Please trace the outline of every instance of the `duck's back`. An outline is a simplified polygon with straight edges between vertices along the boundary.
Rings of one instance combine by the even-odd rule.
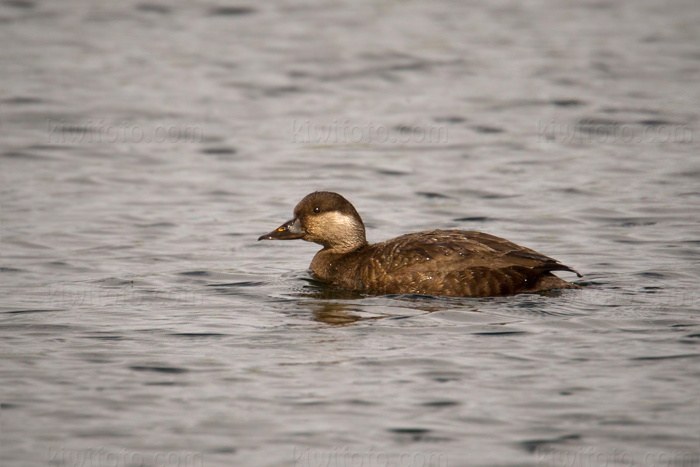
[[[480,232],[456,230],[435,230],[404,235],[388,241],[367,246],[355,252],[328,261],[331,266],[320,273],[323,279],[346,288],[381,294],[419,294],[476,297],[506,295],[576,286],[553,275],[551,271],[575,271],[553,259],[504,239]]]

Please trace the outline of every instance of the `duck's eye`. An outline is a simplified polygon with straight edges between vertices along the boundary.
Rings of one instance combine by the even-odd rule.
[[[313,210],[314,213],[319,213],[321,212],[321,208],[317,206],[317,208],[316,206]]]

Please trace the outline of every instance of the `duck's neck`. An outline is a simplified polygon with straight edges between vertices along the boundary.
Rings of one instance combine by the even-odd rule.
[[[352,248],[349,246],[340,249],[336,248],[325,247],[316,254],[313,259],[310,266],[311,271],[322,280],[333,282],[335,277],[342,273],[343,264],[347,264],[347,257],[353,253],[361,250],[369,244],[363,238],[363,242],[354,244]]]
[[[343,238],[343,241],[334,243],[331,245],[325,245],[322,251],[333,255],[341,255],[351,253],[362,248],[368,244],[364,234],[364,230],[362,230],[361,235],[351,236]]]

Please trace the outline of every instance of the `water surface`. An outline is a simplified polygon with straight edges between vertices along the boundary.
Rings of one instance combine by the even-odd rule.
[[[274,466],[367,465],[533,466],[538,465],[700,465],[700,333],[698,283],[700,251],[699,73],[700,69],[700,9],[695,1],[586,2],[273,2],[230,4],[207,2],[72,2],[7,1],[0,4],[1,174],[1,460],[7,466],[137,465]],[[370,242],[431,228],[474,229],[502,236],[556,258],[582,272],[584,290],[491,299],[456,299],[408,296],[370,297],[330,290],[312,281],[306,270],[318,246],[301,242],[256,242],[257,237],[285,221],[303,195],[317,189],[337,190],[351,200],[364,218]]]

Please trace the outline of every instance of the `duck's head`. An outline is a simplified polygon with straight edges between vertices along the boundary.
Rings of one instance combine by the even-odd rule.
[[[303,198],[294,209],[294,218],[267,234],[260,236],[258,240],[284,240],[301,239],[322,245],[328,250],[339,253],[345,253],[353,251],[367,244],[364,225],[361,218],[351,203],[338,193],[319,191],[310,194]]]

